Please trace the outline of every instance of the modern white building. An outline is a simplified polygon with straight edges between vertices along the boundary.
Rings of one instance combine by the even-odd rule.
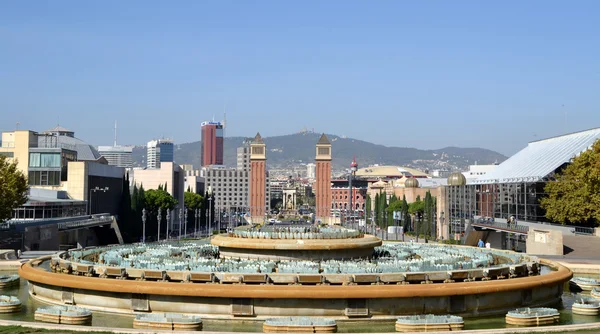
[[[308,163],[306,166],[307,170],[307,175],[305,176],[309,179],[315,179],[316,177],[316,164],[312,163]]]
[[[132,146],[99,146],[98,151],[107,161],[109,165],[119,167],[128,168],[132,168],[133,164],[132,154],[133,148]]]
[[[493,164],[489,165],[470,165],[468,171],[462,173],[465,177],[467,180],[472,179],[477,179],[482,177],[497,168],[499,166],[496,164]]]
[[[172,140],[168,139],[161,139],[157,140],[153,140],[147,143],[147,168],[152,169],[160,168],[161,162],[173,162],[174,154],[174,145]]]

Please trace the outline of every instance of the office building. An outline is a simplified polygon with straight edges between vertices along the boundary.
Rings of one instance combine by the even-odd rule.
[[[231,211],[245,212],[249,211],[250,203],[250,148],[249,143],[245,143],[244,146],[237,148],[237,168],[231,168],[215,165],[204,167],[200,173],[204,178],[204,187],[206,190],[211,189],[215,197],[215,209],[223,211],[233,210]],[[269,176],[267,171],[265,191],[266,195],[265,204],[267,208],[270,204]]]
[[[160,168],[162,162],[174,162],[174,147],[173,142],[169,139],[160,139],[158,140],[153,140],[147,143],[147,168],[151,169],[155,169]]]
[[[36,205],[36,211],[16,209],[14,218],[25,219],[54,218],[71,214],[75,212],[66,209],[58,211],[54,208],[64,206],[67,201],[77,206],[85,205],[87,213],[107,213],[114,214],[118,213],[122,188],[123,168],[108,165],[107,161],[94,147],[75,137],[74,132],[58,126],[42,133],[26,130],[11,131],[2,133],[2,143],[0,147],[0,154],[18,161],[18,169],[28,176],[28,181],[30,188],[30,200],[24,207]],[[57,192],[63,195],[41,196],[39,191],[33,189],[41,189]],[[47,201],[35,200],[41,197],[55,198]]]
[[[129,168],[133,168],[133,161],[132,156],[133,146],[99,146],[98,149],[99,154],[106,159],[109,165],[118,167]]]
[[[306,166],[306,177],[309,179],[315,179],[316,177],[316,164],[312,163],[308,163]]]
[[[214,165],[223,165],[224,147],[224,128],[222,122],[213,122],[207,121],[201,123],[201,141],[200,164],[203,167]]]

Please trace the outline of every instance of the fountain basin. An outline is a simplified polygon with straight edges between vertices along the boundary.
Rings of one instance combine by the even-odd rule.
[[[288,332],[297,333],[301,332],[318,333],[335,333],[337,330],[337,325],[335,320],[323,318],[295,317],[286,317],[284,318],[279,318],[267,319],[263,324],[263,332],[268,333],[279,333]]]
[[[140,329],[170,330],[177,331],[197,331],[202,330],[202,320],[198,317],[180,314],[170,313],[166,313],[162,314],[145,314],[137,315],[133,322],[133,328]]]
[[[519,326],[532,326],[547,325],[557,323],[560,319],[560,315],[557,309],[549,308],[521,308],[508,312],[505,319],[507,324]]]
[[[63,306],[55,305],[51,306],[41,307],[37,309],[34,316],[35,320],[45,322],[59,324],[82,325],[91,325],[92,313],[88,310],[74,306]]]
[[[18,298],[11,296],[7,296],[4,295],[0,296],[0,313],[13,313],[18,312],[21,310],[21,306],[22,306],[21,302]]]
[[[430,314],[426,315],[404,316],[397,319],[395,326],[396,331],[401,332],[419,332],[442,331],[458,331],[464,329],[464,321],[462,317],[450,315],[437,315]]]

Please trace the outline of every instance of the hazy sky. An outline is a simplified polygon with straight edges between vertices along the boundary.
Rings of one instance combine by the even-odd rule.
[[[526,145],[527,141],[600,126],[600,1],[348,1],[4,1],[0,2],[0,130],[12,130],[19,121],[21,129],[43,130],[58,124],[76,131],[76,136],[96,145],[112,144],[114,120],[119,122],[119,144],[141,144],[163,135],[181,143],[199,140],[201,120],[222,119],[224,108],[227,112],[227,136],[253,136],[258,130],[265,136],[294,133],[305,127],[317,131],[349,136],[385,145],[424,148],[453,146],[486,147],[510,155]]]

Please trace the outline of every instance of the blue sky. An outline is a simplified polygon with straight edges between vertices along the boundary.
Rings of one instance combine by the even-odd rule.
[[[78,137],[97,145],[112,144],[114,120],[119,122],[119,143],[140,144],[164,135],[180,143],[200,140],[200,122],[214,117],[220,120],[225,108],[228,122],[227,136],[250,136],[259,131],[265,136],[294,133],[305,127],[317,131],[349,136],[385,145],[424,148],[452,146],[489,148],[510,155],[526,145],[527,141],[600,126],[600,28],[599,1],[342,1],[3,1],[0,6],[0,130],[11,130],[19,121],[21,129],[43,130],[59,123],[76,131]]]

